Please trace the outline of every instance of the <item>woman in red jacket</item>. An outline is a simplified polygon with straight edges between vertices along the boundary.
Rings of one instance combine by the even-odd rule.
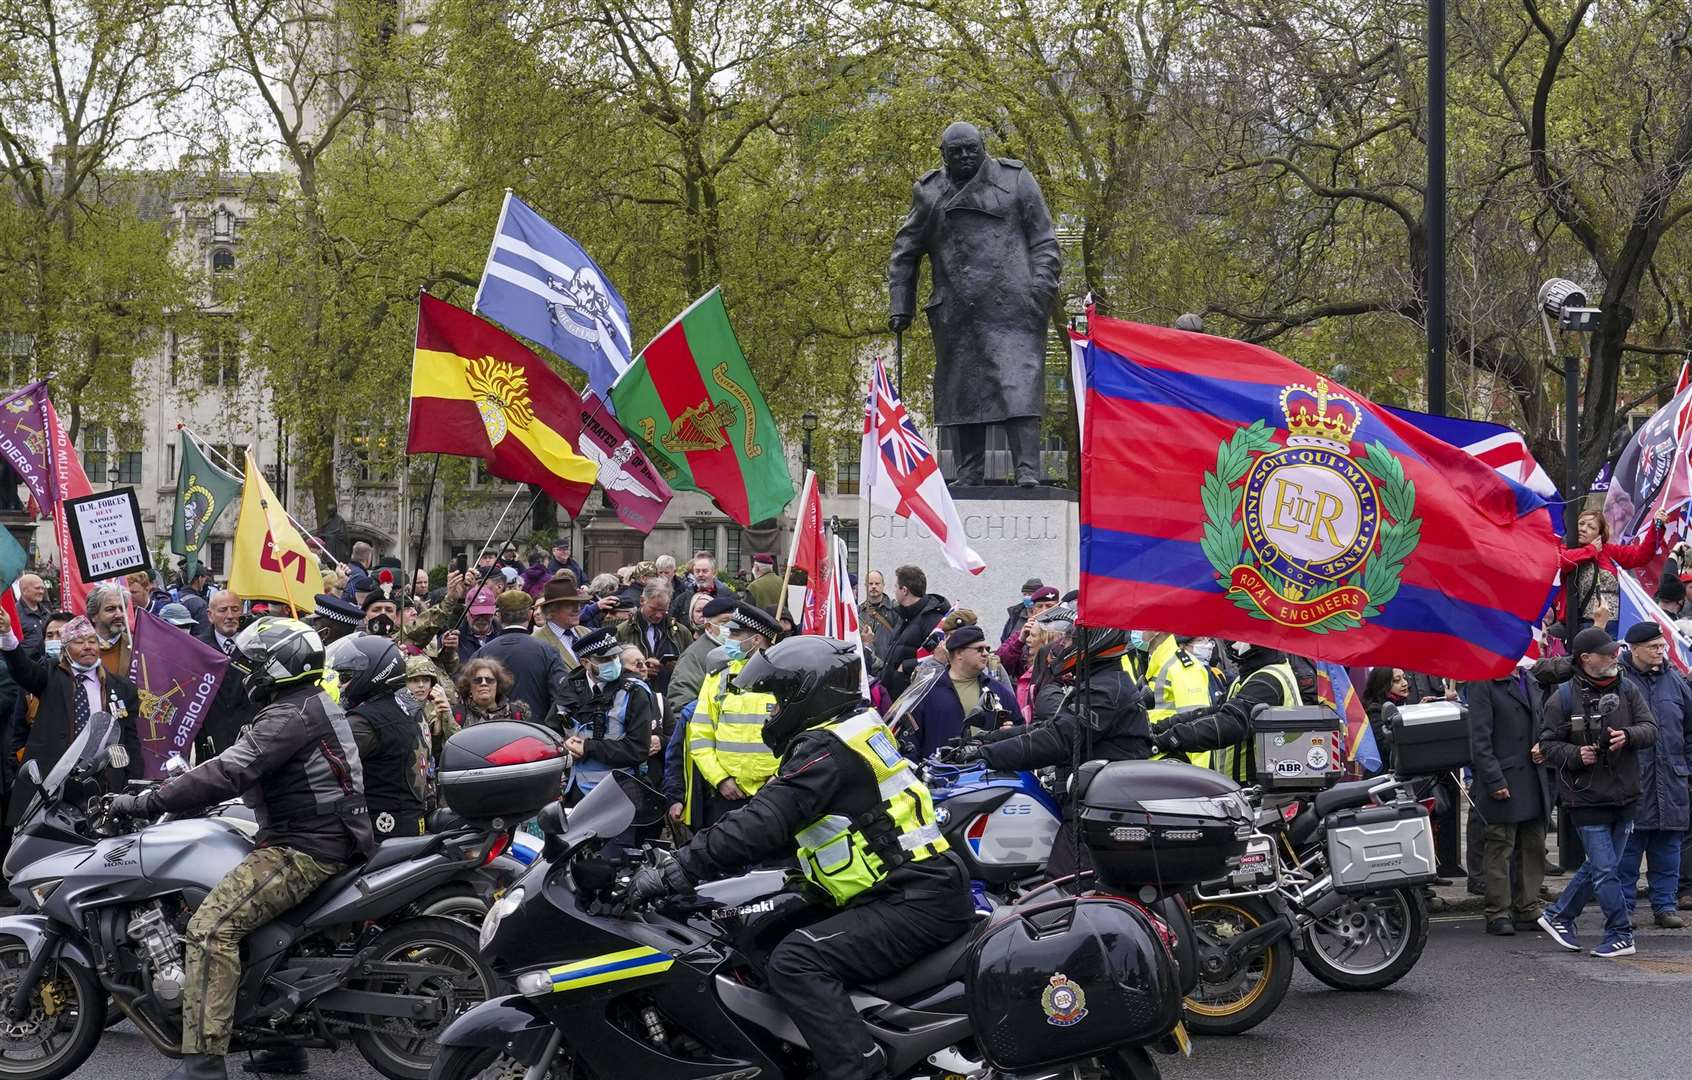
[[[1563,573],[1563,591],[1559,603],[1559,617],[1568,618],[1570,595],[1578,602],[1578,628],[1592,625],[1597,611],[1601,606],[1608,615],[1607,630],[1614,635],[1619,604],[1617,572],[1642,567],[1655,557],[1663,544],[1666,515],[1659,513],[1654,519],[1650,531],[1633,544],[1611,544],[1609,522],[1600,512],[1588,510],[1577,517],[1577,538],[1581,546],[1564,550],[1561,554]]]

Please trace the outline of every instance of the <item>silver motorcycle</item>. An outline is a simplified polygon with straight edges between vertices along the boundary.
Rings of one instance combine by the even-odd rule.
[[[128,763],[115,721],[96,713],[47,776],[29,762],[19,778],[35,790],[16,830],[26,852],[54,850],[20,867],[8,858],[9,890],[33,911],[0,919],[0,1077],[9,1080],[53,1080],[73,1074],[94,1050],[113,1006],[163,1054],[180,1056],[182,1000],[185,988],[183,935],[194,908],[254,848],[249,824],[218,816],[152,823],[120,820],[100,779]],[[479,955],[476,933],[458,919],[430,916],[394,918],[415,901],[503,851],[510,832],[466,825],[453,831],[389,841],[367,862],[351,866],[325,883],[294,910],[249,934],[235,1009],[235,1049],[289,1046],[335,1049],[349,1038],[373,1067],[394,1080],[425,1080],[436,1056],[435,1035],[457,1016],[499,991],[496,976]]]

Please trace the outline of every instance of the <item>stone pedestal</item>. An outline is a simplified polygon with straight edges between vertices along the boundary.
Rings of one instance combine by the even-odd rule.
[[[1079,524],[1077,492],[1053,487],[953,487],[952,495],[971,547],[986,561],[987,567],[979,576],[952,569],[929,530],[914,518],[899,518],[875,507],[861,536],[859,583],[870,568],[883,572],[889,596],[895,591],[894,570],[902,564],[921,566],[927,575],[929,591],[976,610],[995,644],[1006,607],[1019,597],[1022,583],[1035,577],[1065,593],[1079,585]]]

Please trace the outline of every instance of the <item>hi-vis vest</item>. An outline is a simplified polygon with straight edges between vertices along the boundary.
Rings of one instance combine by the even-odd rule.
[[[1282,706],[1298,705],[1302,700],[1295,675],[1290,664],[1284,661],[1265,666],[1247,676],[1236,679],[1227,692],[1227,698],[1232,699],[1248,680],[1267,675],[1280,685]],[[1246,784],[1251,782],[1250,772],[1252,768],[1252,738],[1250,732],[1242,743],[1221,750],[1212,755],[1211,768],[1234,779],[1237,783]]]
[[[826,815],[801,829],[795,838],[801,867],[806,877],[840,906],[881,883],[892,869],[904,863],[927,860],[949,849],[936,821],[931,795],[910,762],[899,753],[894,736],[872,709],[813,730],[827,731],[871,766],[878,784],[881,801],[879,811],[864,815],[856,821],[839,814]]]
[[[1154,706],[1149,712],[1149,718],[1154,724],[1183,709],[1212,705],[1211,686],[1211,674],[1209,666],[1181,650],[1174,650],[1156,667],[1151,686],[1154,697]]]
[[[687,734],[689,757],[711,789],[717,789],[725,779],[732,779],[748,798],[776,772],[779,761],[763,740],[763,725],[776,704],[773,696],[766,693],[746,693],[733,690],[732,679],[745,667],[746,659],[731,661],[723,670],[705,676]]]

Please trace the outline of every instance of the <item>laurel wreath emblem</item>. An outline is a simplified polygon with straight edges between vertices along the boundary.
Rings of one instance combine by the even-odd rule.
[[[1351,581],[1334,582],[1312,590],[1302,598],[1310,601],[1347,584],[1357,585],[1368,595],[1368,604],[1358,616],[1342,611],[1304,628],[1319,634],[1356,629],[1394,599],[1400,588],[1404,564],[1420,542],[1421,519],[1415,516],[1415,485],[1406,475],[1401,462],[1377,439],[1356,462],[1378,482],[1381,506],[1391,520],[1382,522],[1375,552]],[[1238,519],[1239,500],[1234,488],[1249,472],[1255,456],[1275,449],[1272,431],[1260,420],[1242,428],[1218,448],[1215,470],[1205,472],[1200,494],[1207,518],[1200,546],[1225,590],[1230,588],[1230,579],[1237,566],[1253,567],[1280,592],[1296,587],[1266,567],[1260,567],[1246,542],[1243,522]],[[1270,620],[1250,596],[1231,590],[1230,599],[1254,618]]]

